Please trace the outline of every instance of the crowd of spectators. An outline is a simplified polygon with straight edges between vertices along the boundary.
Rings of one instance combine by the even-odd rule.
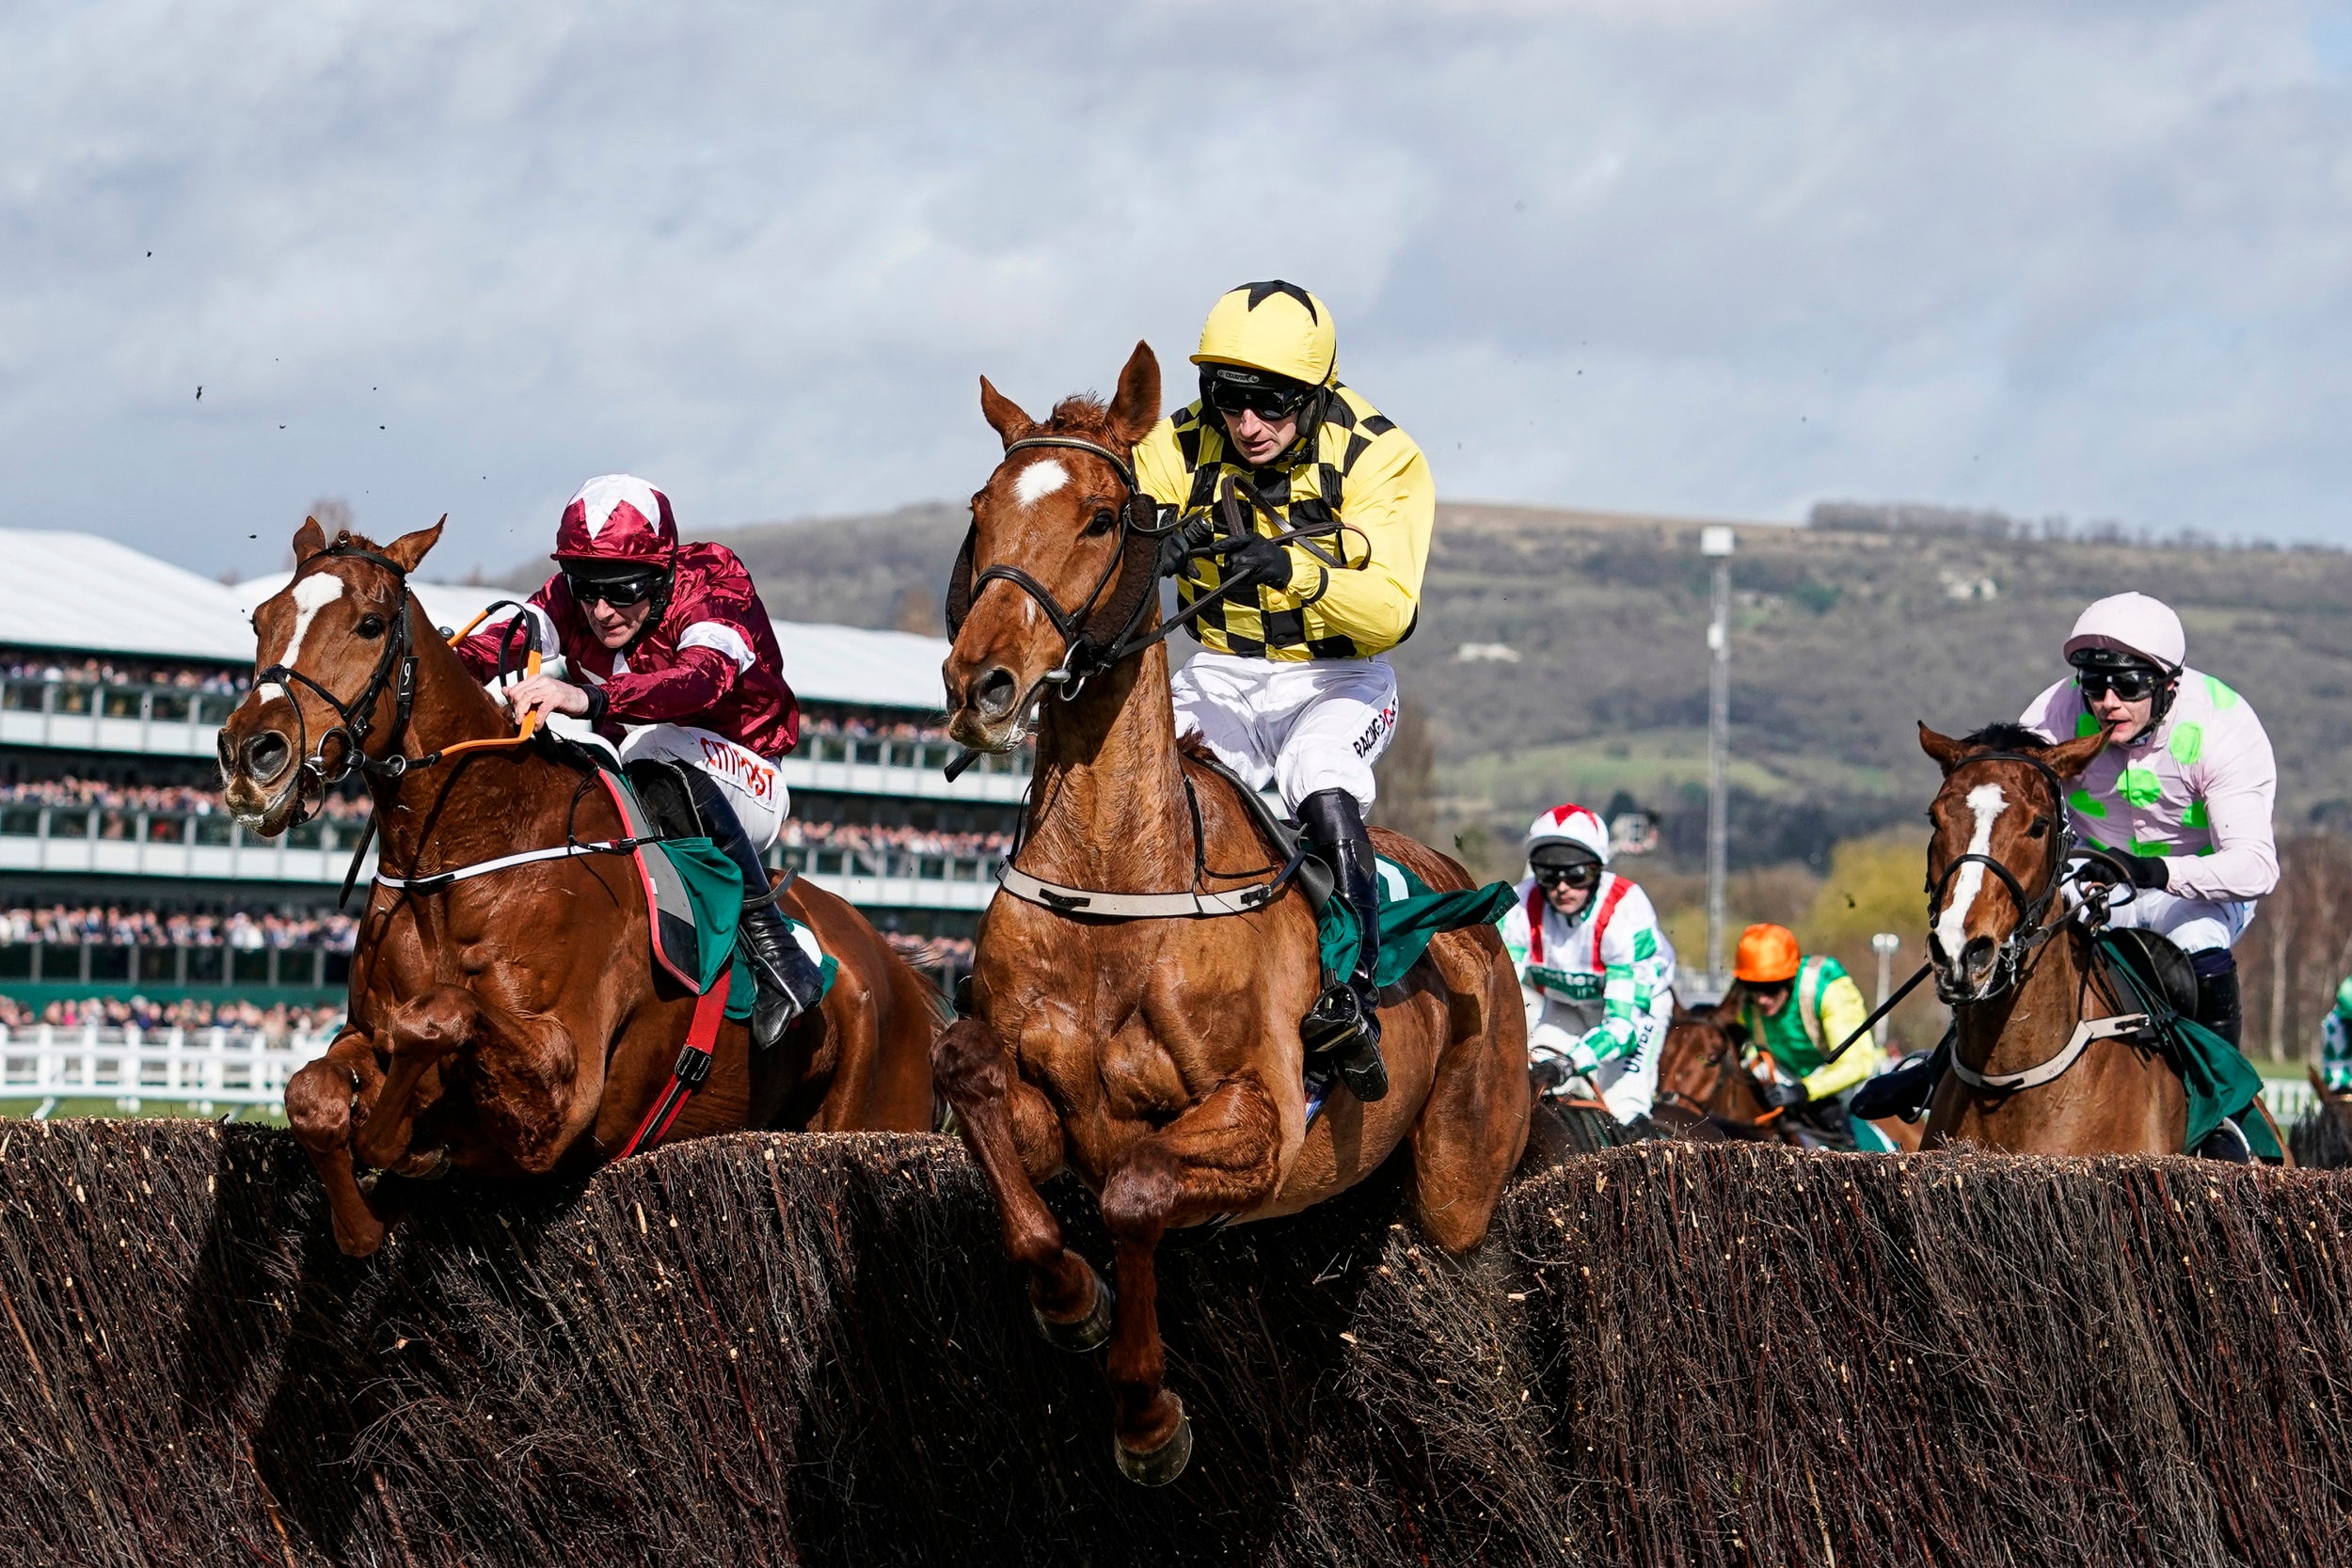
[[[265,1007],[247,1000],[219,1002],[194,1000],[162,1003],[137,995],[53,1001],[40,1008],[0,995],[0,1028],[16,1029],[44,1024],[61,1027],[136,1027],[143,1031],[176,1028],[193,1029],[220,1027],[259,1033],[274,1039],[294,1034],[318,1034],[331,1029],[341,1022],[345,1010],[339,1003],[304,1006],[278,1003]]]
[[[93,807],[120,812],[207,816],[226,811],[216,789],[188,785],[124,785],[93,779],[68,778],[0,784],[0,805],[44,805],[54,807]],[[369,798],[328,795],[318,815],[338,822],[363,822],[373,810]],[[101,835],[120,837],[129,832],[127,825],[118,832]]]
[[[235,907],[226,911],[119,905],[0,908],[0,945],[37,942],[89,945],[223,947],[251,951],[268,948],[352,951],[358,922],[342,912]]]
[[[1009,833],[975,832],[946,832],[904,826],[887,827],[873,825],[787,820],[779,842],[787,846],[867,850],[888,849],[921,855],[1001,858],[1010,850],[1011,839]]]
[[[884,940],[901,958],[917,969],[961,971],[970,969],[974,955],[974,943],[969,938],[930,937],[899,932],[883,932]]]
[[[925,723],[877,714],[820,710],[805,716],[803,736],[819,736],[853,739],[882,739],[911,741],[945,741],[947,737],[943,721]]]
[[[115,686],[158,686],[208,694],[240,694],[249,686],[249,673],[172,663],[107,657],[11,653],[0,656],[0,675],[5,678]]]

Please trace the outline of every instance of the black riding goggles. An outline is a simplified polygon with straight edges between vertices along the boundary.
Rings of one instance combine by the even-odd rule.
[[[1220,413],[1232,416],[1250,411],[1268,420],[1277,420],[1296,413],[1310,396],[1310,389],[1294,384],[1250,384],[1211,377],[1205,389],[1211,404]]]
[[[613,576],[594,576],[574,572],[564,574],[571,595],[575,602],[584,607],[599,600],[617,610],[631,608],[652,597],[662,586],[663,575],[659,570]]]
[[[2076,680],[2077,687],[2087,698],[2097,698],[2111,692],[2123,702],[2136,702],[2152,696],[2163,686],[2164,678],[2158,672],[2142,668],[2087,668],[2077,670]]]
[[[1579,889],[1588,889],[1597,885],[1602,868],[1594,862],[1581,862],[1569,864],[1540,864],[1533,867],[1533,873],[1538,884],[1547,889],[1564,886]]]

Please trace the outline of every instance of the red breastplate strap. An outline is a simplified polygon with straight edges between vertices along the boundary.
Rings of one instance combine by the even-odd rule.
[[[1614,911],[1631,885],[1628,880],[1616,877],[1594,917],[1592,942],[1592,968],[1598,973],[1603,969],[1601,951],[1603,934]]]

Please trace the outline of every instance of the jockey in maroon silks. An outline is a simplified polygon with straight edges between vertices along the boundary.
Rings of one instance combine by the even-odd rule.
[[[518,721],[532,712],[580,717],[618,746],[626,771],[655,811],[673,822],[696,821],[734,861],[744,877],[746,897],[740,935],[759,990],[752,1021],[755,1043],[768,1048],[819,994],[820,975],[776,910],[761,852],[775,840],[788,813],[788,796],[776,764],[797,742],[800,716],[767,612],[744,564],[723,545],[679,543],[669,499],[642,479],[615,474],[588,481],[563,513],[553,558],[562,568],[533,594],[524,611],[536,625],[542,649],[565,658],[564,675],[543,673],[500,690]],[[456,644],[459,657],[479,679],[498,677],[501,642],[513,641],[511,623],[494,626]]]

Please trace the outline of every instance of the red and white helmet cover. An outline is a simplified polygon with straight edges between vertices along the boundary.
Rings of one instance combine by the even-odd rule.
[[[1607,865],[1611,849],[1608,827],[1595,813],[1580,805],[1569,803],[1556,806],[1538,816],[1530,829],[1523,847],[1528,857],[1545,844],[1569,844],[1589,852],[1600,864]]]
[[[553,559],[559,562],[639,562],[666,567],[672,563],[678,539],[670,501],[664,494],[636,476],[617,474],[590,479],[568,502],[562,515]]]

